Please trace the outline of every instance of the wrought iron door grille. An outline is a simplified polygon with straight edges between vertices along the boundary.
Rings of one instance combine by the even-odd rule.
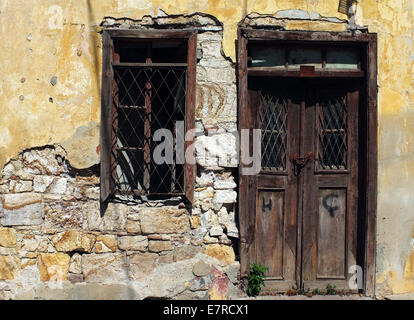
[[[112,137],[112,179],[117,193],[124,194],[147,195],[167,195],[184,193],[184,165],[176,163],[175,145],[176,141],[176,121],[185,121],[187,68],[183,67],[153,66],[144,67],[128,66],[113,66],[114,72],[113,94]],[[174,151],[172,163],[156,164],[153,158],[154,148],[161,143],[167,144]],[[153,141],[154,132],[159,129],[167,129],[173,134],[173,142]]]
[[[261,162],[262,166],[262,170],[273,171],[284,171],[286,168],[286,157],[287,135],[287,104],[285,100],[266,93],[267,94],[261,94],[261,100],[262,110],[260,113],[260,118],[262,133],[262,157]]]
[[[348,145],[347,141],[348,123],[348,113],[346,101],[346,97],[344,96],[334,99],[327,99],[322,102],[319,111],[319,121],[318,125],[319,129],[319,148],[318,157],[321,169],[330,170],[336,170],[347,169],[347,161]]]

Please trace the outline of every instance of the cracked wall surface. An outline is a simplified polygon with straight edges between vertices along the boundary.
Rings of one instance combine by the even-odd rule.
[[[99,163],[100,82],[101,76],[101,29],[114,23],[123,28],[140,27],[168,27],[172,19],[181,24],[194,23],[205,30],[199,36],[198,48],[203,48],[204,58],[197,64],[197,130],[202,133],[195,144],[200,150],[211,145],[223,145],[215,153],[231,159],[233,154],[231,132],[236,129],[237,111],[235,77],[235,40],[237,36],[237,25],[242,22],[260,27],[269,25],[287,30],[346,31],[349,27],[348,16],[338,12],[338,1],[302,0],[269,0],[261,1],[239,0],[100,0],[32,0],[1,0],[0,5],[0,31],[2,35],[2,57],[0,67],[3,76],[0,80],[0,167],[7,171],[11,159],[18,159],[24,150],[50,145],[61,145],[71,166],[76,169],[90,168]],[[377,244],[377,295],[414,291],[413,261],[414,217],[414,161],[413,157],[414,101],[413,79],[414,63],[414,8],[411,0],[360,1],[355,16],[356,24],[378,34],[378,68],[379,154]],[[222,193],[218,181],[233,179],[237,168],[231,161],[218,164],[216,156],[211,158],[198,157],[198,165],[204,169],[197,176],[196,195],[199,199],[200,216],[187,214],[191,223],[205,225],[215,220],[221,209],[208,207],[214,200],[237,201],[236,185],[230,181]],[[44,202],[42,194],[52,194],[70,185],[66,176],[42,173],[33,181],[24,176],[17,179],[8,178],[6,192],[9,199],[1,205],[27,206],[33,209],[33,217],[22,216],[20,223],[27,223],[27,219],[46,223],[45,216],[39,216],[39,204]],[[7,264],[13,271],[16,266],[37,270],[49,260],[24,261],[18,255],[8,254],[7,250],[0,254],[0,262]],[[78,205],[72,204],[73,217],[55,219],[80,221]],[[30,194],[28,205],[13,194]],[[15,230],[14,226],[4,226],[7,238]],[[16,245],[25,237],[16,230]],[[217,130],[213,136],[206,136],[209,129]],[[57,193],[56,206],[63,195]],[[203,215],[210,210],[209,219]],[[204,15],[193,15],[200,11]]]

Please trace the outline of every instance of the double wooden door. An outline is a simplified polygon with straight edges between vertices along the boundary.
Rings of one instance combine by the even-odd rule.
[[[348,284],[350,267],[356,265],[357,245],[358,181],[358,124],[359,88],[357,83],[336,80],[324,81],[319,80],[263,78],[249,78],[248,111],[248,128],[261,130],[261,171],[255,176],[241,176],[241,183],[248,183],[247,201],[251,234],[247,243],[249,263],[256,263],[268,267],[265,290],[284,291],[296,286],[304,288],[325,288],[329,284],[343,290],[351,291]]]

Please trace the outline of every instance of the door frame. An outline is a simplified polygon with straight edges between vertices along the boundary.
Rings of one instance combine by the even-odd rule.
[[[310,43],[355,44],[363,47],[363,58],[365,68],[363,76],[365,85],[363,94],[364,98],[361,108],[364,108],[364,127],[367,133],[363,142],[367,152],[364,163],[360,163],[364,168],[363,184],[365,197],[364,202],[365,243],[363,244],[364,256],[364,286],[363,291],[366,296],[375,296],[376,231],[377,203],[377,173],[378,169],[377,156],[378,149],[377,144],[378,139],[377,98],[377,33],[306,31],[284,31],[244,28],[238,27],[237,52],[238,96],[238,129],[248,128],[248,76],[253,74],[253,70],[249,70],[247,58],[247,44],[249,40],[272,41],[293,41],[299,43]],[[239,251],[241,267],[241,279],[248,276],[250,263],[248,254],[254,231],[254,221],[251,213],[255,208],[249,200],[252,196],[249,192],[249,187],[255,176],[241,176],[241,163],[239,169],[239,222],[240,232]],[[323,75],[316,72],[312,74],[292,74],[296,77],[337,77],[339,74],[325,72]],[[342,73],[341,77],[351,77],[351,74]],[[286,72],[285,76],[293,76]],[[267,71],[261,71],[265,76]]]

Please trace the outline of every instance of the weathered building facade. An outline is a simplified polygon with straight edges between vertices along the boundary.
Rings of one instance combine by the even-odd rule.
[[[382,296],[414,291],[414,232],[412,147],[413,107],[414,8],[411,1],[338,1],[304,0],[287,1],[211,0],[199,1],[127,0],[43,1],[1,0],[0,15],[3,53],[0,104],[0,299],[132,299],[161,298],[221,299],[243,297],[246,288],[243,282],[251,262],[269,266],[268,291],[285,291],[294,286],[320,288],[332,283],[344,290],[357,291],[348,283],[358,269],[364,274],[358,288],[368,295]],[[261,129],[262,162],[259,171],[245,175],[240,160],[241,129]],[[172,163],[160,164],[150,157],[154,149],[155,131],[169,128],[175,149]],[[185,145],[179,162],[178,141]]]

